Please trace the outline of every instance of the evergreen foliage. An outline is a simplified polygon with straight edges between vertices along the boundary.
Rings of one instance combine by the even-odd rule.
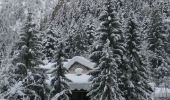
[[[26,97],[27,99],[38,100],[45,100],[46,93],[45,92],[45,79],[42,74],[43,73],[39,73],[34,69],[37,67],[42,63],[41,59],[43,54],[41,52],[41,43],[39,39],[39,33],[36,29],[36,25],[33,23],[32,22],[32,15],[33,14],[29,13],[28,17],[22,32],[20,35],[19,41],[17,43],[16,47],[18,51],[16,53],[12,62],[13,65],[10,67],[13,67],[13,75],[10,77],[15,79],[13,82],[13,84],[5,97],[6,98],[10,100],[18,100],[23,99]],[[14,90],[18,84],[21,89],[17,90]],[[12,93],[10,92],[13,91]]]
[[[89,74],[90,76],[91,88],[88,94],[93,100],[150,100],[152,90],[148,84],[149,83],[156,83],[156,86],[170,85],[166,83],[170,75],[170,57],[170,10],[170,0],[0,0],[0,80],[0,99],[15,100],[69,100],[68,96],[70,92],[69,83],[70,82],[65,75],[67,71],[63,64],[63,60],[72,58],[76,56],[90,57],[91,61],[96,63],[95,67]],[[50,64],[56,62],[55,68],[52,71],[52,73],[45,73],[48,69]],[[48,66],[38,66],[44,62]],[[95,28],[99,26],[99,30]]]
[[[50,61],[53,61],[55,57],[54,58],[55,49],[56,51],[56,47],[58,40],[57,42],[57,37],[51,28],[46,34],[45,39],[43,39],[43,53],[44,53],[46,58]]]
[[[152,92],[152,90],[148,83],[149,76],[148,73],[144,60],[143,55],[140,54],[141,46],[141,33],[139,24],[138,24],[136,19],[133,13],[131,13],[130,17],[128,20],[126,30],[125,32],[126,36],[126,59],[127,59],[124,65],[124,69],[122,69],[122,78],[123,86],[121,86],[123,90],[125,99],[128,100],[144,100],[149,99],[149,97]]]
[[[121,38],[122,33],[121,30],[119,21],[117,18],[116,14],[113,9],[111,0],[107,0],[105,3],[104,11],[102,12],[100,17],[99,18],[100,22],[101,21],[100,25],[101,25],[99,29],[98,28],[99,33],[98,44],[96,47],[96,49],[92,54],[90,58],[97,63],[96,69],[90,73],[92,76],[90,80],[92,83],[92,85],[89,93],[88,94],[91,98],[93,100],[97,100],[95,99],[102,100],[121,100],[122,98],[118,87],[117,76],[118,62],[120,59],[120,55],[122,51],[120,50],[119,46],[119,41]]]
[[[169,75],[169,66],[167,60],[168,62],[167,52],[165,50],[165,44],[167,44],[167,36],[166,32],[164,28],[163,17],[162,19],[161,13],[159,8],[155,7],[155,8],[151,16],[151,20],[148,31],[148,41],[149,45],[148,46],[148,51],[149,49],[152,53],[152,56],[150,58],[151,72],[153,73],[151,73],[154,80],[156,79],[156,82],[159,83],[161,79],[165,78],[164,77]]]
[[[57,63],[56,66],[57,67],[53,70],[52,71],[53,80],[52,78],[51,82],[51,86],[52,88],[50,94],[50,98],[53,100],[69,100],[68,94],[72,93],[71,92],[69,87],[68,82],[71,82],[65,75],[67,71],[67,70],[64,66],[63,68],[63,63],[65,56],[65,54],[63,48],[64,46],[61,42],[58,47],[58,52],[57,50],[55,59]]]
[[[68,58],[71,58],[75,56],[79,56],[85,54],[87,52],[88,46],[88,37],[87,35],[84,31],[78,30],[73,29],[73,33],[72,31],[71,33],[66,40],[66,44],[65,51],[67,54]]]

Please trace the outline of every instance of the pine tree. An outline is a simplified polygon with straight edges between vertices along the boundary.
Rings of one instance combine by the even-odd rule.
[[[14,59],[13,62],[14,65],[17,65],[18,63],[18,62],[23,64],[23,66],[30,70],[36,66],[41,65],[39,64],[43,64],[42,63],[41,59],[43,54],[41,52],[41,42],[38,35],[39,35],[39,33],[36,28],[36,24],[33,23],[32,18],[32,13],[29,13],[27,20],[27,22],[26,22],[22,32],[20,35],[20,38],[17,44],[17,49],[18,49],[17,53],[18,53]]]
[[[67,39],[66,40],[66,46],[65,50],[67,54],[68,58],[70,58],[70,59],[75,56],[80,56],[84,55],[87,51],[88,47],[88,37],[87,35],[82,28],[82,26],[80,26],[77,30],[75,29],[74,28],[72,33],[71,31]]]
[[[55,57],[54,58],[54,53],[56,49],[57,41],[57,37],[51,28],[47,33],[48,34],[44,34],[46,35],[45,38],[44,40],[43,38],[43,45],[44,49],[43,47],[43,53],[44,53],[46,58],[50,61],[53,61]]]
[[[93,100],[123,100],[120,94],[120,92],[118,86],[116,78],[117,79],[116,73],[118,65],[117,65],[116,61],[113,56],[113,54],[109,48],[108,45],[109,47],[109,40],[108,42],[103,49],[103,54],[99,61],[99,65],[98,63],[96,70],[95,68],[95,71],[91,72],[92,76],[93,74],[97,74],[95,78],[92,79],[92,87],[89,93],[88,94],[91,98]]]
[[[90,91],[88,94],[92,100],[123,100],[123,98],[121,96],[120,91],[118,87],[117,74],[119,63],[118,63],[120,60],[122,55],[122,50],[120,49],[124,48],[120,45],[120,40],[122,36],[121,26],[119,21],[114,10],[113,9],[111,0],[107,0],[105,3],[104,8],[104,10],[99,18],[99,19],[101,22],[99,29],[98,28],[99,33],[98,42],[94,44],[95,46],[94,51],[91,56],[92,61],[96,62],[96,68],[89,74],[93,76],[89,79],[92,83]]]
[[[126,100],[145,100],[149,98],[152,91],[152,90],[148,83],[148,79],[149,77],[146,66],[144,62],[144,58],[143,55],[140,54],[141,44],[141,38],[140,27],[134,15],[134,13],[131,13],[130,17],[128,20],[128,21],[125,33],[126,35],[126,56],[127,54],[126,59],[128,59],[124,61],[126,61],[124,64],[124,69],[122,68],[124,70],[121,70],[124,77],[122,77],[122,81],[123,85],[120,87],[122,87],[122,91],[124,92],[123,96],[124,96]]]
[[[164,78],[164,77],[169,75],[169,66],[167,62],[167,52],[165,50],[165,45],[167,41],[167,35],[164,29],[163,19],[161,15],[160,9],[156,7],[154,7],[154,9],[151,15],[151,19],[150,24],[148,30],[148,41],[149,45],[148,46],[148,51],[149,49],[152,53],[152,55],[150,57],[150,61],[152,76],[154,80],[158,83],[161,81],[159,80]]]
[[[0,44],[0,68],[2,63],[3,60],[6,56],[6,46],[3,42],[1,46]]]
[[[46,93],[45,92],[45,79],[43,73],[38,73],[35,69],[37,66],[38,68],[40,64],[43,64],[41,60],[41,59],[43,55],[41,52],[41,42],[38,35],[39,35],[39,33],[36,29],[36,24],[33,23],[32,18],[32,13],[29,13],[25,24],[22,32],[20,35],[19,41],[18,41],[16,46],[17,50],[15,54],[14,58],[12,61],[12,66],[14,69],[13,74],[15,74],[10,77],[13,77],[15,80],[13,84],[9,90],[11,90],[12,91],[12,89],[19,85],[20,89],[13,91],[12,93],[9,91],[5,97],[5,98],[14,100],[23,99],[26,97],[28,100],[28,98],[33,100],[45,100]]]
[[[64,46],[61,42],[58,47],[58,50],[56,54],[56,59],[55,59],[57,63],[56,66],[56,67],[52,72],[52,76],[54,76],[54,77],[51,81],[51,86],[52,88],[50,94],[50,98],[53,100],[69,100],[68,94],[71,93],[68,83],[69,82],[70,82],[72,81],[68,79],[65,75],[67,71],[67,70],[64,66],[63,68],[63,63],[65,55],[64,51],[63,47],[64,49]]]
[[[95,28],[93,24],[93,22],[90,22],[86,27],[85,31],[86,30],[87,37],[87,41],[88,45],[92,45],[94,41],[95,37]]]

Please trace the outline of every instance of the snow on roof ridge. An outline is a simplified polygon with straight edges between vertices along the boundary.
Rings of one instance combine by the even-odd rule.
[[[64,64],[64,68],[65,66],[68,70],[75,62],[77,62],[91,69],[93,69],[95,65],[96,64],[87,59],[81,56],[76,56],[74,57],[68,61],[68,62]]]

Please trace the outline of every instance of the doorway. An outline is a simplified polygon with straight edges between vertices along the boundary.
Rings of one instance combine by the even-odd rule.
[[[73,90],[71,95],[70,96],[70,100],[90,100],[90,99],[87,95],[88,92],[85,90]]]

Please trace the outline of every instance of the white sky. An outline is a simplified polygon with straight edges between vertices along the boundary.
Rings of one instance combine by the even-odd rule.
[[[1,0],[0,1],[0,11],[1,9]]]

